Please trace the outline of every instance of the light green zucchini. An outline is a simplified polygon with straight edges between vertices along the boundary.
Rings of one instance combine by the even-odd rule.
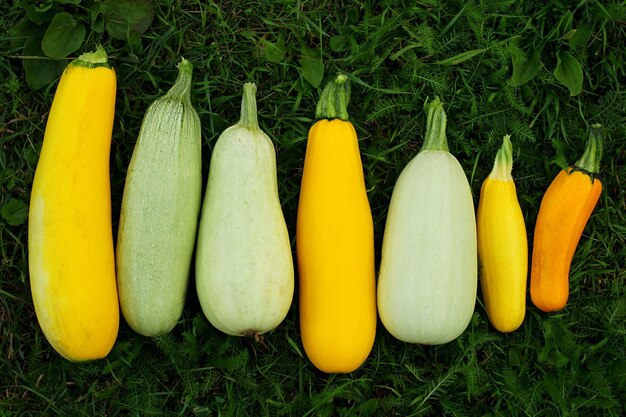
[[[422,150],[408,164],[402,172],[393,190],[384,233],[377,295],[380,318],[387,330],[398,339],[408,342],[424,344],[440,344],[448,342],[460,335],[468,325],[474,310],[477,287],[477,248],[475,214],[471,192],[465,173],[456,158],[449,152],[445,133],[446,116],[440,99],[436,98],[425,107],[428,115],[426,137]]]
[[[256,85],[247,82],[244,86],[240,121],[223,132],[217,140],[212,154],[206,191],[198,234],[196,261],[196,286],[201,306],[208,320],[219,330],[231,335],[257,336],[277,327],[285,317],[292,302],[294,287],[294,270],[290,242],[278,195],[275,149],[270,139],[258,126],[256,104]]]
[[[145,115],[128,170],[121,209],[116,252],[118,289],[122,313],[131,328],[143,335],[154,336],[169,332],[176,324],[182,314],[188,283],[201,200],[201,128],[199,118],[190,101],[192,64],[183,58],[179,65],[178,77],[173,87],[162,97],[152,103]]]

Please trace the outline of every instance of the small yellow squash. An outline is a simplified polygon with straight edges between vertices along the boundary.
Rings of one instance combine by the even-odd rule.
[[[114,70],[108,65],[106,53],[101,47],[96,52],[84,54],[69,64],[62,76],[56,91],[46,127],[42,149],[35,175],[31,195],[28,237],[30,280],[33,299],[37,317],[44,334],[56,351],[69,360],[80,361],[102,358],[109,353],[117,337],[119,318],[119,310],[115,274],[112,232],[109,168],[109,159],[116,90],[116,78]]]
[[[528,251],[525,222],[517,197],[516,190],[512,175],[512,144],[508,135],[503,138],[502,148],[498,151],[492,171],[482,185],[477,214],[477,230],[480,284],[488,317],[492,325],[501,332],[510,332],[515,330],[522,324],[525,314],[527,274],[528,270]]]

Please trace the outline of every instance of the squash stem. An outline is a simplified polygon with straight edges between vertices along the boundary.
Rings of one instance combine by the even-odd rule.
[[[589,136],[584,153],[580,159],[575,163],[575,167],[590,174],[597,174],[600,170],[600,162],[603,151],[603,130],[600,124],[595,124],[591,126]]]
[[[430,103],[426,102],[424,108],[427,113],[427,122],[425,138],[421,151],[428,150],[434,150],[449,151],[446,135],[446,115],[442,103],[438,97],[435,97]]]
[[[324,89],[317,104],[316,111],[316,119],[340,119],[346,121],[349,119],[347,108],[350,98],[350,85],[347,76],[343,75],[338,75],[335,79],[327,84]]]
[[[241,115],[238,124],[249,130],[259,130],[257,113],[256,94],[257,89],[255,83],[245,83],[243,87],[243,92],[241,106]]]
[[[106,52],[104,48],[99,44],[94,52],[88,52],[84,53],[70,63],[70,65],[75,65],[89,68],[102,67],[110,68],[108,61],[108,57]]]
[[[510,135],[504,135],[503,142],[501,148],[497,152],[493,168],[489,176],[490,178],[506,182],[507,181],[512,181],[512,168],[513,164],[512,153],[512,144],[510,140]]]
[[[193,66],[189,61],[184,58],[182,58],[178,66],[178,75],[174,84],[166,94],[167,97],[190,103],[191,101],[190,95],[191,89]]]

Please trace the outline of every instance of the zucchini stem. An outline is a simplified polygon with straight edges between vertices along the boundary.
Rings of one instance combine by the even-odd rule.
[[[70,65],[82,66],[89,68],[102,67],[111,68],[108,62],[108,57],[106,52],[102,45],[98,45],[95,51],[91,52],[87,52],[82,54],[77,58],[71,61]]]
[[[348,121],[349,117],[347,110],[347,108],[350,98],[350,85],[347,76],[341,74],[327,84],[324,89],[317,104],[316,111],[316,119],[338,119]]]
[[[489,176],[492,179],[503,181],[512,181],[512,168],[513,164],[512,153],[512,144],[510,140],[510,135],[505,135],[501,147],[497,152],[493,168]]]
[[[178,75],[174,84],[166,94],[167,97],[182,101],[189,104],[191,103],[190,93],[192,80],[193,66],[189,61],[184,58],[182,58],[178,66]]]
[[[255,83],[244,83],[243,90],[240,119],[238,123],[240,125],[251,131],[255,130],[259,130],[256,99],[256,93],[257,89]]]
[[[590,127],[589,136],[584,153],[580,159],[575,163],[575,167],[590,174],[597,174],[600,170],[600,163],[603,151],[603,130],[600,124],[595,124]]]
[[[447,120],[443,105],[438,96],[436,96],[430,103],[426,102],[424,108],[427,114],[427,122],[425,138],[421,151],[430,150],[434,150],[449,151],[446,135],[446,124]]]

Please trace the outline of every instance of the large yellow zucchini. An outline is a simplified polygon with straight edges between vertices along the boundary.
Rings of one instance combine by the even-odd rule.
[[[323,93],[316,113],[318,120],[309,131],[297,218],[297,256],[299,272],[299,292],[300,326],[304,348],[309,358],[316,367],[325,372],[352,372],[367,359],[373,345],[376,329],[376,310],[373,221],[367,196],[357,137],[354,127],[348,120],[346,108],[349,96],[346,76],[339,76],[327,86]]]
[[[69,360],[82,361],[105,357],[113,346],[118,332],[119,310],[116,286],[112,232],[109,168],[109,158],[115,100],[116,80],[115,74],[108,64],[105,51],[100,47],[96,52],[84,54],[69,64],[62,76],[56,91],[46,127],[42,150],[34,178],[30,204],[28,241],[31,290],[38,320],[44,334],[56,351]]]

